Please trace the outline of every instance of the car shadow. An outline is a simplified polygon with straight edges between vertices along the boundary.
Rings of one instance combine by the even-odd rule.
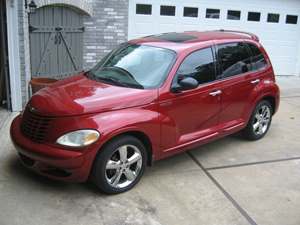
[[[9,176],[13,177],[8,179],[12,179],[18,182],[24,183],[30,185],[38,185],[41,189],[46,191],[69,192],[87,192],[91,195],[98,196],[107,196],[100,192],[94,184],[90,181],[82,183],[72,183],[55,180],[48,178],[38,174],[23,166],[16,155],[11,155],[6,161],[4,170],[8,172]],[[181,153],[170,157],[157,162],[151,168],[146,170],[146,175],[143,179],[151,178],[155,177],[157,173],[164,175],[172,172],[173,168],[179,168],[189,164],[191,159],[187,154]],[[203,146],[215,144],[217,146],[223,146],[222,142],[227,142],[230,140],[244,140],[240,134],[236,134],[217,140],[215,142],[191,149],[188,151],[197,151],[200,153],[207,154],[207,152]],[[217,148],[213,151],[222,151],[223,148]]]

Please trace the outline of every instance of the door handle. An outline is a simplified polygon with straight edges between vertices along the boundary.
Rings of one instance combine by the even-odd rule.
[[[214,96],[220,95],[222,92],[221,90],[216,90],[218,91],[210,92],[209,95]]]
[[[252,79],[251,84],[256,84],[260,82],[260,79],[255,79],[257,80],[253,80]]]

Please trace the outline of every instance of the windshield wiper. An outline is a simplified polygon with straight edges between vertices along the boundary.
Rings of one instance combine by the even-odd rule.
[[[110,77],[99,77],[95,76],[95,80],[103,81],[106,82],[120,86],[126,86],[122,83],[117,79]]]
[[[140,89],[144,89],[144,87],[143,86],[138,84],[134,84],[123,82],[120,80],[116,78],[112,77],[100,77],[96,76],[93,72],[89,71],[87,74],[90,78],[95,80],[98,81],[104,81],[106,83],[117,85],[117,86],[128,87],[132,88],[132,87]]]

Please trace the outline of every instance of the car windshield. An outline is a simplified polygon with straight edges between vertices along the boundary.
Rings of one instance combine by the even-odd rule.
[[[96,66],[86,74],[92,79],[98,80],[101,82],[109,83],[115,85],[134,88],[147,89],[158,88],[164,81],[175,59],[176,54],[174,51],[162,48],[152,46],[123,44],[103,58]]]

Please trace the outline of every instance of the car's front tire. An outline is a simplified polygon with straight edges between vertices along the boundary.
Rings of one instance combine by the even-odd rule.
[[[256,106],[245,129],[242,132],[245,138],[246,138],[250,140],[258,140],[264,137],[268,131],[270,127],[272,121],[273,109],[269,101],[263,100],[256,105]]]
[[[125,135],[127,136],[121,136],[114,139],[104,146],[100,151],[95,160],[92,172],[92,180],[101,191],[108,194],[115,194],[124,192],[129,190],[137,184],[141,178],[145,169],[147,160],[147,154],[146,149],[142,142],[138,139],[132,136]]]

